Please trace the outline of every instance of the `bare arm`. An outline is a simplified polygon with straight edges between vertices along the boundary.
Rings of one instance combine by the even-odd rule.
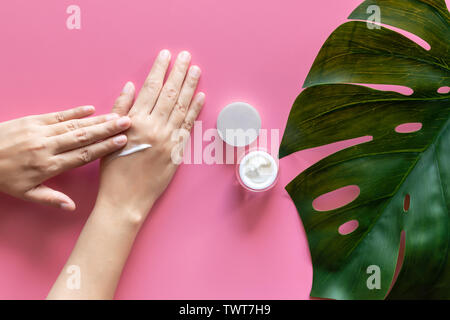
[[[152,147],[124,157],[117,158],[114,154],[102,160],[101,169],[100,189],[95,207],[84,228],[68,261],[49,294],[47,299],[110,299],[114,297],[114,293],[123,268],[138,232],[153,204],[169,184],[178,166],[173,160],[173,150],[179,146],[180,141],[173,138],[175,132],[188,133],[204,104],[204,94],[200,93],[194,96],[201,70],[195,66],[189,68],[190,56],[186,51],[179,55],[165,84],[163,83],[170,61],[170,53],[164,49],[158,56],[144,85],[134,103],[134,87],[124,91],[117,101],[113,111],[122,115],[128,114],[132,121],[132,127],[127,131],[128,143],[125,150],[141,144],[150,144]],[[79,272],[79,289],[76,280],[77,272]]]

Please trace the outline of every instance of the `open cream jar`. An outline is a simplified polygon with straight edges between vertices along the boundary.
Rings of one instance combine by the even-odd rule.
[[[255,192],[260,192],[268,190],[274,186],[278,177],[279,169],[277,162],[270,154],[262,150],[258,150],[254,151],[251,151],[244,156],[238,163],[236,172],[238,180],[245,189]]]

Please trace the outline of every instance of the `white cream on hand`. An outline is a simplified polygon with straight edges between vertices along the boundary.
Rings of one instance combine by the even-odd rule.
[[[124,150],[117,155],[117,157],[125,156],[141,151],[153,147],[149,144],[142,144],[135,146],[126,150]]]
[[[278,166],[274,158],[268,153],[264,151],[254,151],[247,154],[241,161],[239,167],[239,172],[240,178],[244,185],[251,189],[256,190],[263,190],[268,188],[273,185],[278,175]]]

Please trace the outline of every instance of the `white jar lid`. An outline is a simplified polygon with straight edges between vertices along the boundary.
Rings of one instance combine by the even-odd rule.
[[[223,108],[218,117],[217,122],[217,128],[219,136],[229,145],[239,147],[247,146],[257,139],[261,128],[261,119],[257,110],[248,103],[240,102],[234,102]]]

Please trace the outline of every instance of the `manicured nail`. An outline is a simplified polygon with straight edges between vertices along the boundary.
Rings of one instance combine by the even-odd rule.
[[[71,204],[63,202],[63,203],[60,204],[60,208],[66,211],[71,211],[73,210],[73,206]]]
[[[183,51],[178,55],[180,56],[178,56],[181,61],[185,62],[189,61],[191,56],[189,52],[185,51]]]
[[[128,94],[133,92],[134,90],[134,86],[132,82],[128,81],[123,88],[122,93]]]
[[[114,120],[119,118],[119,115],[115,113],[110,114],[106,115],[106,121],[109,121]]]
[[[192,77],[196,78],[200,77],[201,71],[199,67],[197,66],[192,66],[189,71],[189,73]]]
[[[83,111],[89,113],[89,112],[93,112],[95,111],[95,107],[90,105],[91,106],[85,106],[83,107]]]
[[[205,98],[205,94],[202,92],[201,92],[197,94],[197,102],[201,104],[204,103]]]
[[[169,59],[170,57],[170,51],[166,49],[163,50],[159,53],[161,54],[159,54],[162,59]]]
[[[127,137],[125,135],[122,135],[115,137],[113,140],[114,143],[119,146],[125,145],[127,141]]]
[[[123,117],[117,120],[117,125],[121,128],[126,128],[130,125],[131,121],[129,117]]]

